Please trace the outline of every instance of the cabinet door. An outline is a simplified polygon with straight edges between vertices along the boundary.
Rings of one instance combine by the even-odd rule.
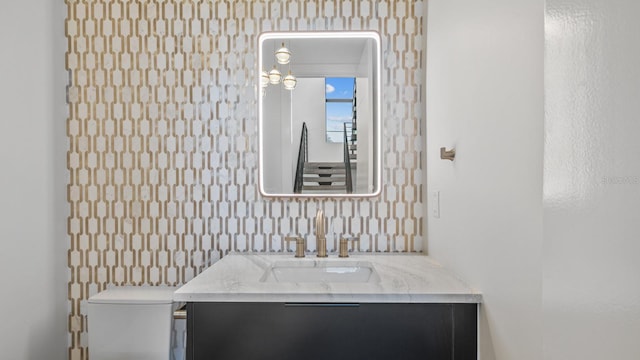
[[[271,359],[288,360],[393,359],[414,360],[440,359],[469,360],[476,359],[476,304],[381,304],[233,303],[193,303],[188,305],[188,325],[187,358],[191,360],[205,360]]]

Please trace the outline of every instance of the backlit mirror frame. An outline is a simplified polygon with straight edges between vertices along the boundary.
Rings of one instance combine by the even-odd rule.
[[[382,190],[382,135],[381,96],[382,88],[381,84],[382,72],[381,39],[379,34],[374,31],[311,31],[307,32],[263,32],[258,37],[258,54],[256,84],[256,90],[258,101],[258,144],[259,162],[258,166],[259,180],[259,191],[262,196],[267,197],[300,198],[367,198],[379,196]],[[346,39],[344,38],[372,40],[375,48],[373,52],[374,67],[372,117],[373,147],[373,191],[364,193],[302,193],[286,192],[278,193],[268,192],[265,188],[265,125],[266,127],[263,111],[264,107],[261,84],[261,76],[264,66],[265,55],[273,58],[274,54],[270,51],[266,54],[262,47],[266,41],[272,40],[285,41],[303,39]]]

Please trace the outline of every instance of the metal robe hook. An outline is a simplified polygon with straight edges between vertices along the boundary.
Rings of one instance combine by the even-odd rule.
[[[440,158],[444,160],[448,160],[453,161],[455,158],[456,152],[455,148],[454,148],[450,150],[446,150],[445,147],[441,147],[440,150]]]

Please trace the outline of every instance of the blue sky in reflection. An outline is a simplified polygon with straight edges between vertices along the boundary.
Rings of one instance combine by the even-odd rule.
[[[327,102],[326,107],[327,121],[326,119],[327,138],[327,142],[332,142],[341,143],[343,140],[343,123],[347,122],[350,123],[352,119],[352,102]],[[325,78],[326,99],[353,99],[354,85],[354,77],[349,78]]]

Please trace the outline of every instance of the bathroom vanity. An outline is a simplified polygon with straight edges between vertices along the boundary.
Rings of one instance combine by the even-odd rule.
[[[331,257],[322,259],[310,256],[299,259],[289,255],[230,254],[174,292],[174,301],[187,302],[187,360],[212,359],[445,359],[466,360],[477,359],[477,315],[481,296],[448,271],[425,255],[353,255],[348,258]]]

